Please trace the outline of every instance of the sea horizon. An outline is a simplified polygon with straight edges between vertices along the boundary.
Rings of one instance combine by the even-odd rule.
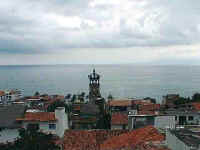
[[[88,76],[92,71],[95,67],[97,74],[98,72],[101,76],[100,82],[101,86],[101,94],[105,99],[110,93],[115,99],[137,98],[141,99],[147,97],[151,97],[156,99],[159,104],[165,94],[179,94],[184,97],[191,97],[195,93],[200,91],[200,85],[199,87],[200,80],[199,76],[200,72],[200,66],[171,65],[156,65],[158,66],[144,65],[120,64],[121,65],[113,64],[106,65],[104,64],[89,64],[91,65],[83,64],[58,64],[56,65],[16,65],[0,66],[0,72],[1,76],[0,87],[1,90],[8,89],[18,89],[22,90],[24,96],[33,95],[37,90],[42,94],[46,93],[49,94],[61,94],[66,95],[69,93],[73,94],[77,94],[83,92],[88,93]]]

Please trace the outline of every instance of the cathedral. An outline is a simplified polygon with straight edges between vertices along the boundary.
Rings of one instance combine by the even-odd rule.
[[[90,103],[93,103],[94,105],[95,101],[97,101],[100,97],[101,99],[100,88],[100,75],[95,72],[95,69],[93,69],[93,74],[92,72],[89,76],[88,74],[89,82],[89,99]]]

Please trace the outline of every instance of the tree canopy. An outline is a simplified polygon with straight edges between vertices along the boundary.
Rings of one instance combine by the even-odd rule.
[[[60,148],[59,146],[55,144],[55,139],[53,135],[51,134],[45,134],[39,131],[37,127],[29,126],[28,125],[27,129],[20,129],[19,132],[19,138],[18,138],[12,143],[1,144],[0,147],[1,150],[60,150]]]
[[[70,110],[69,106],[63,101],[58,101],[60,100],[56,101],[48,106],[47,109],[48,112],[54,112],[57,107],[65,107],[65,112],[69,112]]]

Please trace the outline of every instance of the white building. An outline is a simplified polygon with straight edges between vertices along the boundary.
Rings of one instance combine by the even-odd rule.
[[[22,96],[22,94],[20,90],[16,89],[14,90],[9,90],[5,91],[5,97],[7,101],[12,102],[16,100],[21,98]]]
[[[10,90],[0,91],[0,103],[2,103],[6,104],[11,103],[21,98],[22,98],[22,94],[21,91],[20,91],[16,89],[17,90]]]
[[[176,127],[175,115],[159,115],[158,113],[148,114],[139,114],[135,111],[129,111],[128,118],[128,128],[131,129],[140,128],[149,125],[151,125],[158,129],[164,129],[168,128],[173,129]]]
[[[59,107],[54,111],[56,112],[26,112],[24,118],[18,118],[17,121],[22,121],[22,126],[25,128],[27,128],[28,124],[30,126],[36,126],[40,129],[39,130],[45,133],[51,133],[56,135],[60,137],[61,137],[64,135],[64,131],[67,129],[69,129],[68,120],[68,116],[65,112],[65,108],[63,107]]]

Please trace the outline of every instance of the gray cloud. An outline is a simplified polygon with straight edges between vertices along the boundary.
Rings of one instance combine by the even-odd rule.
[[[191,1],[185,0],[167,1],[169,0],[122,0],[71,0],[65,1],[67,0],[28,0],[9,0],[0,2],[0,53],[19,54],[41,54],[56,53],[70,51],[75,48],[122,48],[141,47],[139,48],[151,47],[148,51],[155,52],[151,49],[155,47],[166,47],[182,45],[192,45],[199,44],[200,38],[200,22],[199,18],[200,10],[200,0],[195,0]],[[135,48],[132,51],[137,52]]]

